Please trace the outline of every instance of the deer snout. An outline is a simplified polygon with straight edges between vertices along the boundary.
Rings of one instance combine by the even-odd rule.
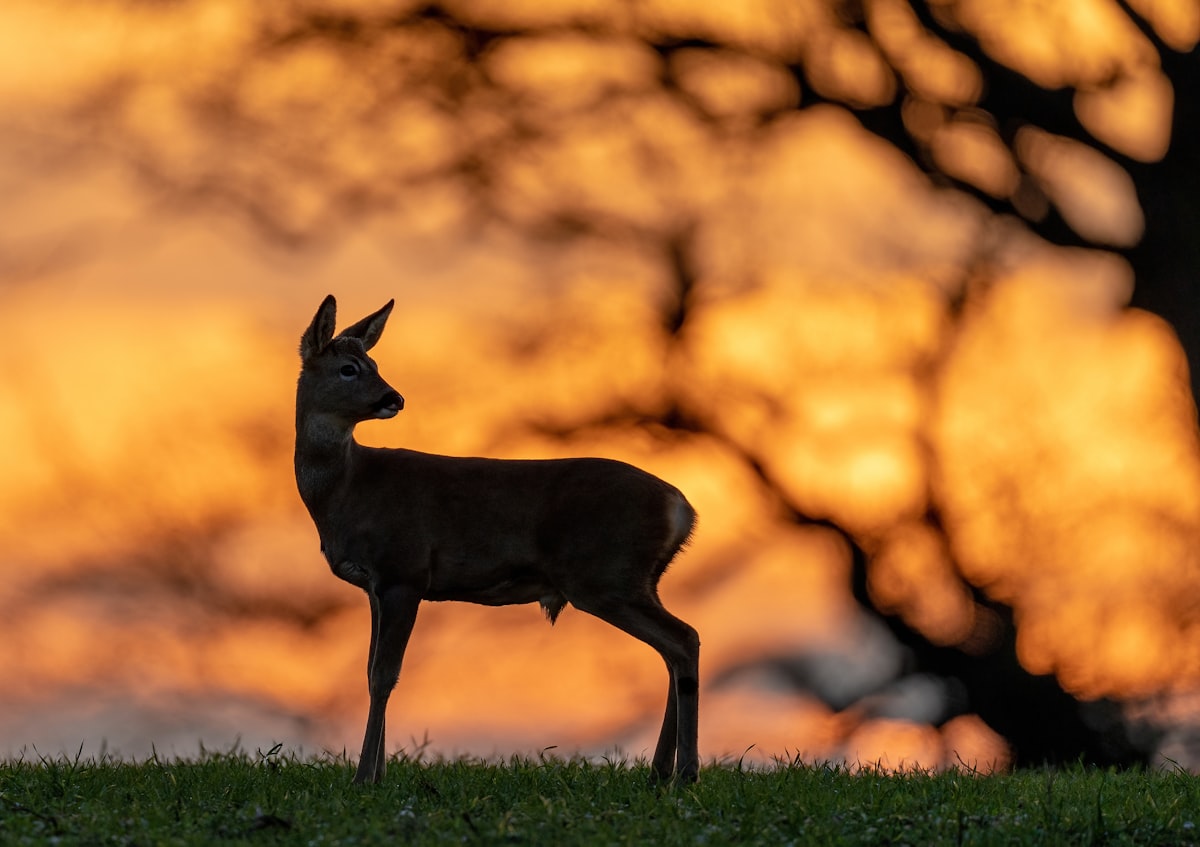
[[[399,393],[394,390],[390,390],[376,403],[374,409],[376,418],[384,419],[394,417],[398,412],[402,410],[404,405],[404,399]]]

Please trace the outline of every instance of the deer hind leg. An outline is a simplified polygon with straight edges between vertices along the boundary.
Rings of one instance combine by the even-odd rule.
[[[385,720],[387,703],[398,679],[403,656],[414,625],[420,598],[419,592],[401,588],[390,588],[380,594],[370,591],[372,630],[368,672],[368,683],[370,698],[369,713],[358,768],[354,779],[356,783],[380,781],[385,774]]]
[[[652,762],[652,773],[656,780],[668,780],[675,773],[676,778],[689,782],[696,781],[698,769],[698,688],[699,636],[693,628],[667,611],[655,595],[630,602],[602,604],[573,603],[579,608],[604,620],[654,648],[664,658],[669,674],[668,699],[662,727]]]
[[[674,671],[668,663],[669,685],[667,703],[663,722],[652,761],[652,772],[655,778],[659,780],[669,778],[674,768],[678,742],[678,698],[676,690],[676,679]]]

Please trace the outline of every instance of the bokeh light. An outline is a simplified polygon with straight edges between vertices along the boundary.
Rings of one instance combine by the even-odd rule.
[[[698,535],[662,581],[663,600],[702,634],[701,755],[729,761],[839,761],[858,768],[1005,768],[1015,761],[1007,740],[961,699],[958,680],[913,667],[913,648],[894,637],[904,627],[935,649],[971,658],[996,650],[1010,608],[1019,663],[1082,700],[1116,700],[1128,718],[1166,726],[1162,751],[1185,763],[1200,671],[1200,456],[1185,357],[1169,325],[1126,304],[1137,279],[1114,253],[1050,246],[989,203],[1056,211],[1082,238],[1119,249],[1139,242],[1147,223],[1121,156],[1152,163],[1168,150],[1173,91],[1150,41],[1114,3],[928,2],[930,13],[978,39],[986,55],[1045,87],[1072,86],[1078,122],[1113,154],[1030,125],[1013,132],[978,108],[987,86],[981,63],[941,41],[902,0],[864,2],[855,21],[835,2],[498,2],[287,4],[276,7],[208,0],[161,4],[9,1],[0,16],[0,338],[0,600],[1,752],[109,749],[129,755],[282,742],[311,751],[356,749],[366,706],[367,603],[329,573],[294,487],[291,460],[298,336],[325,293],[336,292],[343,324],[395,297],[399,305],[375,354],[385,378],[407,397],[403,415],[359,428],[362,442],[452,454],[519,456],[605,455],[633,462],[679,485],[701,513]],[[536,608],[423,607],[390,714],[393,745],[477,756],[540,749],[644,755],[655,743],[665,676],[657,655],[577,611],[549,628]],[[1182,2],[1130,2],[1178,50],[1200,38],[1200,12]],[[900,103],[896,116],[915,147],[905,152],[868,130],[858,110]],[[932,180],[913,160],[924,155],[948,179]]]

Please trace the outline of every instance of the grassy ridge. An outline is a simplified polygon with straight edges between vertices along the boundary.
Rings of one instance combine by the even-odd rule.
[[[344,761],[228,754],[191,762],[120,763],[49,760],[0,763],[0,844],[113,845],[270,844],[545,844],[549,845],[890,844],[1195,844],[1200,838],[1200,781],[1184,773],[1110,772],[1079,768],[982,777],[961,774],[855,775],[837,767],[785,766],[769,771],[743,771],[730,767],[705,768],[699,785],[664,789],[649,787],[647,767],[554,760],[492,763],[393,761],[383,785],[351,786],[352,768]]]

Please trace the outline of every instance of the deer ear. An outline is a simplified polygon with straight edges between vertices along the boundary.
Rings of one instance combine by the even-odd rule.
[[[338,337],[350,337],[360,339],[365,350],[369,350],[376,344],[380,337],[394,305],[394,298],[386,304],[379,310],[356,323],[346,328],[340,333]]]
[[[336,302],[334,297],[331,293],[323,301],[317,311],[311,323],[302,336],[300,346],[300,354],[303,361],[307,361],[324,349],[332,339],[336,317]]]

